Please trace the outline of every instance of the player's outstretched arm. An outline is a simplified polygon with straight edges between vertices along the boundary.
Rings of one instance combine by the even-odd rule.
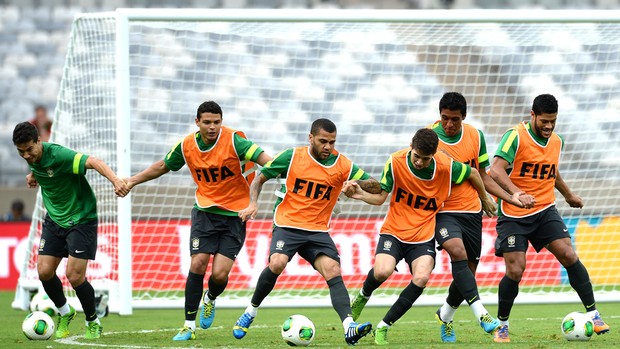
[[[365,180],[360,179],[356,181],[359,186],[365,191],[372,194],[380,194],[382,190],[379,182],[373,178],[372,177]]]
[[[88,169],[95,169],[99,173],[106,178],[113,184],[116,195],[120,197],[124,197],[129,193],[130,189],[126,183],[120,178],[114,172],[103,160],[96,158],[92,156],[89,156],[86,161],[85,166]]]
[[[492,217],[497,215],[497,207],[491,198],[487,195],[484,183],[478,171],[471,170],[467,179],[474,187],[477,191],[482,204],[483,212],[487,214],[487,216]]]
[[[243,222],[244,222],[250,219],[254,219],[258,211],[258,199],[259,195],[262,190],[263,184],[269,179],[261,173],[255,177],[250,186],[250,202],[247,208],[239,211],[238,215]]]
[[[38,183],[31,171],[30,173],[26,175],[26,180],[28,188],[37,188],[38,184]]]
[[[519,196],[528,195],[520,192],[513,193],[512,195],[508,193],[504,190],[486,173],[485,169],[481,168],[477,170],[483,182],[487,192],[502,200],[518,207],[531,208],[533,204],[526,206],[519,200]]]
[[[137,185],[150,180],[155,179],[169,172],[170,171],[163,160],[159,160],[144,170],[137,174],[129,178],[123,179],[127,184],[130,190]]]
[[[509,164],[506,160],[500,157],[495,157],[490,170],[490,177],[503,189],[509,194],[513,196],[518,193],[519,199],[523,205],[523,207],[532,207],[535,203],[535,198],[532,196],[520,190],[510,179],[506,171],[509,165]]]
[[[370,193],[366,191],[354,180],[350,181],[345,182],[341,191],[348,197],[358,200],[360,200],[372,205],[381,205],[387,200],[388,192],[381,190],[381,193]]]
[[[582,198],[576,194],[572,192],[566,183],[562,178],[559,171],[556,173],[555,187],[561,194],[569,205],[574,208],[582,208],[584,204]]]

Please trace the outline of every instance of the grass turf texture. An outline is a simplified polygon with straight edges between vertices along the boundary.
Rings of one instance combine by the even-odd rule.
[[[79,312],[70,327],[72,336],[67,340],[30,341],[21,332],[21,323],[28,313],[10,308],[13,292],[0,292],[0,348],[7,348],[220,348],[289,348],[280,337],[280,326],[290,314],[300,313],[310,318],[316,326],[317,336],[310,347],[323,348],[347,348],[343,335],[342,326],[333,308],[262,308],[244,340],[238,340],[232,337],[232,327],[244,308],[232,309],[218,308],[213,327],[207,330],[196,330],[196,341],[176,342],[170,340],[183,324],[183,313],[182,309],[168,310],[134,310],[133,316],[122,316],[111,314],[102,320],[105,332],[100,340],[84,340],[84,314]],[[594,335],[589,342],[567,342],[561,334],[560,327],[562,318],[571,311],[583,311],[581,304],[524,305],[516,304],[511,315],[511,343],[493,343],[492,336],[485,334],[473,317],[471,310],[463,304],[455,316],[456,344],[442,343],[439,337],[439,326],[433,317],[437,307],[415,306],[398,322],[388,332],[389,348],[466,348],[477,349],[494,347],[527,348],[620,348],[620,303],[600,303],[598,307],[604,319],[611,327],[611,332],[600,336]],[[384,307],[368,307],[363,311],[360,321],[371,321],[375,327],[388,308]],[[361,340],[356,347],[376,347],[370,335]],[[489,306],[492,315],[496,315],[496,306]]]

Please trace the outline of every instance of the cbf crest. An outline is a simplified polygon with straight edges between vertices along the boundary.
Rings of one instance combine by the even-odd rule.
[[[54,175],[54,170],[51,168],[47,168],[46,171],[49,177],[53,177]]]
[[[39,251],[43,251],[45,244],[45,239],[41,239],[39,245]]]
[[[282,250],[285,244],[286,243],[282,240],[278,240],[276,243],[276,250]]]
[[[514,248],[515,246],[516,239],[514,235],[507,237],[508,247],[510,248]]]
[[[383,250],[387,251],[391,251],[390,250],[392,246],[392,242],[387,240],[385,242],[384,240],[383,246]]]
[[[193,250],[197,250],[199,248],[200,242],[199,238],[193,238],[192,241],[192,248]]]
[[[447,228],[443,227],[439,230],[439,233],[442,238],[446,238],[449,234]]]

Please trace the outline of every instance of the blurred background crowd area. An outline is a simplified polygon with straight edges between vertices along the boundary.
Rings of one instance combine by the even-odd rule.
[[[60,85],[73,19],[77,13],[109,11],[119,8],[272,8],[350,9],[519,9],[527,8],[542,9],[620,9],[620,0],[471,0],[386,0],[382,1],[360,0],[178,0],[174,1],[154,0],[0,0],[0,142],[2,146],[0,150],[0,213],[10,212],[15,199],[21,200],[25,205],[27,213],[34,205],[36,192],[25,188],[26,163],[17,155],[11,140],[11,136],[14,125],[19,122],[29,120],[38,126],[44,139],[48,139]]]

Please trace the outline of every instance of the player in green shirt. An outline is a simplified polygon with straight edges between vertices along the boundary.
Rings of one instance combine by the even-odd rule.
[[[100,338],[103,328],[96,314],[95,291],[86,278],[88,260],[94,260],[97,248],[97,227],[98,229],[96,198],[85,176],[86,169],[94,169],[111,182],[117,195],[123,197],[128,194],[129,189],[123,180],[117,177],[110,167],[101,160],[52,143],[42,142],[35,126],[28,122],[23,122],[16,125],[13,134],[13,142],[20,156],[28,162],[31,173],[27,175],[27,183],[30,188],[40,186],[44,205],[47,211],[42,228],[42,233],[38,251],[37,268],[39,278],[46,293],[60,311],[56,333],[57,339],[69,336],[68,326],[76,314],[75,309],[67,303],[63,290],[61,281],[55,273],[64,256],[68,258],[66,269],[66,277],[75,291],[84,311],[87,323],[85,338]]]
[[[242,247],[246,237],[246,224],[238,216],[238,212],[249,204],[249,186],[243,174],[244,161],[250,161],[263,165],[272,159],[259,146],[249,140],[240,132],[222,126],[223,113],[221,108],[216,102],[208,101],[198,106],[195,122],[199,130],[188,135],[174,146],[164,158],[154,163],[148,168],[126,180],[130,189],[139,184],[159,177],[171,171],[176,171],[187,165],[197,187],[196,200],[191,213],[190,251],[191,261],[185,288],[185,319],[183,327],[172,339],[178,341],[195,340],[196,318],[200,302],[203,306],[200,312],[200,328],[207,329],[212,325],[215,314],[215,300],[225,289],[234,261]],[[212,272],[208,280],[208,290],[203,293],[203,285],[205,274],[212,255]]]

